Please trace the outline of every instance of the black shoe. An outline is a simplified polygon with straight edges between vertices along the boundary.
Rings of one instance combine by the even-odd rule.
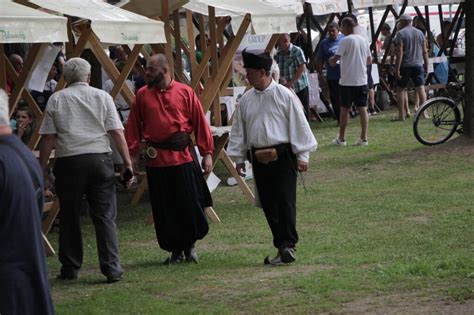
[[[109,284],[118,282],[122,280],[123,279],[122,275],[118,276],[108,276],[106,282],[107,283]]]
[[[61,273],[56,276],[56,279],[61,280],[74,280],[78,278],[77,274],[65,274]]]
[[[273,266],[282,266],[286,264],[284,263],[283,263],[279,254],[277,254],[274,258],[270,259],[269,256],[265,257],[264,261],[264,265]]]
[[[163,263],[163,264],[168,265],[176,264],[180,263],[184,261],[184,257],[182,252],[181,251],[179,252],[172,252],[170,257],[167,258]]]
[[[192,246],[184,251],[185,257],[186,262],[198,263],[198,256],[194,245],[192,245]]]
[[[295,255],[295,249],[290,247],[286,247],[279,250],[279,253],[281,257],[281,261],[286,264],[294,262],[296,260]]]

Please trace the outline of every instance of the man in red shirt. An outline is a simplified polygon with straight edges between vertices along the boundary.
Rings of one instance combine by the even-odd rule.
[[[211,206],[212,200],[198,163],[194,156],[194,147],[190,144],[189,135],[193,132],[200,152],[203,157],[202,166],[205,172],[209,173],[212,168],[212,156],[214,149],[213,139],[200,102],[193,90],[188,86],[172,80],[169,63],[164,55],[158,54],[151,57],[146,68],[147,85],[137,92],[135,102],[131,109],[126,130],[126,137],[131,157],[137,158],[141,138],[147,142],[148,159],[146,169],[156,233],[159,245],[162,249],[171,252],[171,256],[164,262],[172,264],[184,261],[197,262],[197,257],[194,245],[195,241],[204,237],[208,231],[208,224],[204,212],[204,207]]]

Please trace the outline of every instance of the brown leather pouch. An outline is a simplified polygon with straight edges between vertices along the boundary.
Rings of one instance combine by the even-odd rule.
[[[271,162],[276,161],[278,158],[278,154],[276,149],[274,148],[269,148],[267,149],[259,149],[255,150],[255,157],[258,162],[263,164],[267,164]]]

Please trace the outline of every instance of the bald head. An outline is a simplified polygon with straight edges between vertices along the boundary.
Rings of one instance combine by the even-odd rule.
[[[286,52],[289,48],[291,43],[290,36],[288,33],[282,33],[279,37],[277,44],[278,44],[279,49]]]
[[[163,54],[156,54],[152,56],[151,56],[149,60],[149,63],[151,63],[154,65],[161,67],[168,67],[169,69],[169,63],[165,55]]]
[[[147,64],[146,71],[147,84],[149,88],[156,87],[160,89],[164,89],[168,86],[171,81],[171,76],[170,65],[165,55],[161,54],[156,54],[151,56]]]
[[[19,72],[22,70],[23,66],[23,59],[20,55],[16,54],[13,54],[9,56],[9,60],[10,62],[13,66],[16,71]]]

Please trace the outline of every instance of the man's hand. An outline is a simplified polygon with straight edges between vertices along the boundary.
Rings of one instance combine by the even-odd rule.
[[[297,169],[299,172],[303,172],[307,171],[308,167],[308,163],[303,161],[298,160],[297,163]]]
[[[132,167],[125,167],[125,168],[121,176],[122,184],[123,184],[125,188],[129,188],[135,180],[134,172]]]
[[[55,197],[54,196],[54,195],[51,190],[47,189],[44,189],[43,196],[49,198]]]
[[[330,65],[334,67],[335,66],[336,66],[338,58],[337,60],[336,56],[332,56],[334,57],[330,57],[329,60],[328,59]]]
[[[203,157],[202,162],[202,168],[204,169],[204,173],[207,174],[209,174],[212,170],[212,158],[211,154],[207,154]]]
[[[401,78],[400,70],[396,70],[395,73],[395,78],[398,80],[402,79]]]
[[[139,169],[139,158],[138,153],[137,155],[131,156],[132,167],[134,171],[140,170]]]
[[[247,174],[245,174],[246,169],[245,167],[245,163],[237,163],[236,166],[236,170],[238,174],[242,177],[243,177]]]

